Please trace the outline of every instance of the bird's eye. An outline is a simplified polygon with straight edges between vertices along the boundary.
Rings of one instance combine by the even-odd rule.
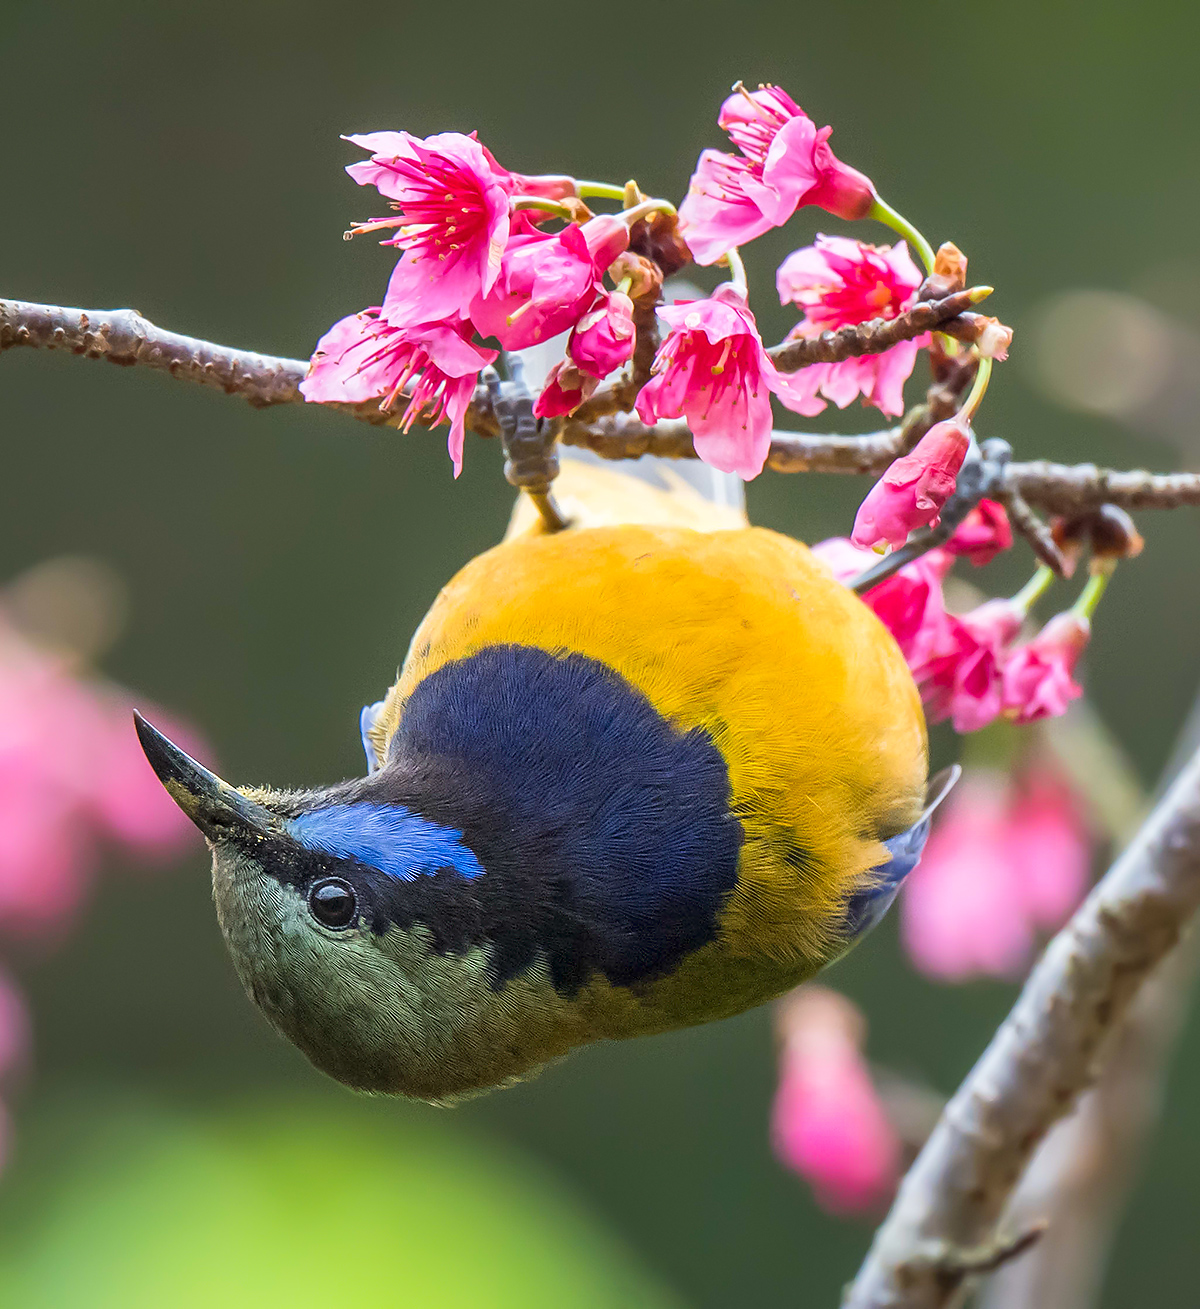
[[[357,906],[356,895],[351,885],[342,879],[330,878],[316,883],[309,892],[309,907],[317,921],[330,928],[343,928],[349,925],[355,917]]]

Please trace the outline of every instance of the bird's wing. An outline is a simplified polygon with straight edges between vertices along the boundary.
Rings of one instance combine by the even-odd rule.
[[[930,831],[933,814],[958,781],[962,770],[956,763],[931,777],[928,786],[926,807],[918,820],[911,828],[884,842],[891,858],[873,870],[874,876],[871,883],[852,897],[847,907],[847,937],[851,940],[857,939],[876,924],[883,916],[895,898],[904,879],[918,864]]]

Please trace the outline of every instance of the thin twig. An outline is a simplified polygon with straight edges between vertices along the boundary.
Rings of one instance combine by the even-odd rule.
[[[307,371],[307,362],[237,350],[160,329],[132,310],[82,310],[0,299],[0,352],[18,346],[65,350],[86,357],[151,368],[241,397],[257,407],[304,402],[297,387]],[[1036,461],[1010,463],[1003,484],[1045,512],[1067,513],[1109,502],[1128,509],[1200,505],[1200,474],[1107,470],[1088,464],[1073,466]],[[943,387],[938,404],[917,406],[900,426],[860,436],[775,431],[767,465],[779,472],[817,472],[879,475],[896,457],[907,452],[932,424],[954,411],[952,389]],[[612,413],[588,423],[567,419],[559,438],[566,444],[585,446],[605,458],[620,459],[651,453],[674,458],[695,458],[693,438],[685,423],[674,419],[647,427],[634,414]],[[485,387],[480,385],[467,414],[467,425],[480,436],[495,437],[500,431]],[[321,405],[373,425],[395,424],[397,418],[372,401],[354,405]]]
[[[122,366],[138,365],[239,396],[256,408],[305,402],[298,386],[307,373],[308,362],[235,349],[162,329],[131,309],[79,309],[0,299],[0,352],[18,346],[67,351],[91,359],[103,359]],[[397,422],[394,414],[381,411],[376,401],[358,403],[325,405],[362,421],[379,427]],[[469,426],[488,436],[498,432],[481,387],[466,419]]]
[[[1200,473],[1156,474],[1140,470],[1122,471],[1100,468],[1093,464],[1069,466],[1043,460],[1011,465],[1008,480],[1027,500],[1050,512],[1068,513],[1107,502],[1126,509],[1149,508],[1171,508],[1184,505],[1200,505]]]
[[[1048,566],[1059,576],[1065,576],[1068,571],[1067,561],[1055,541],[1048,525],[1041,520],[1021,494],[1006,470],[1004,482],[995,495],[1005,507],[1013,527],[1027,542],[1039,560]]]
[[[1145,979],[1168,953],[1200,902],[1200,752],[1194,755],[1124,854],[1096,887],[1066,928],[1055,938],[1027,982],[1017,1004],[955,1096],[901,1188],[844,1303],[844,1309],[939,1309],[955,1295],[958,1284],[928,1268],[920,1253],[941,1245],[972,1252],[994,1238],[996,1225],[1026,1165],[1051,1126],[1068,1112],[1090,1081],[1105,1040],[1119,1026]]]
[[[780,371],[790,373],[814,364],[839,362],[864,355],[880,353],[903,341],[911,340],[935,328],[944,333],[974,339],[978,334],[976,323],[970,320],[957,326],[951,321],[964,315],[988,293],[988,288],[974,288],[953,293],[938,300],[918,302],[906,311],[890,319],[881,318],[824,332],[814,337],[788,340],[770,348],[767,353]]]

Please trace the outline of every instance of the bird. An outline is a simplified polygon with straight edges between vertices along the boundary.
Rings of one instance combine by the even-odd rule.
[[[505,540],[465,565],[444,587],[416,631],[394,686],[360,718],[368,772],[324,788],[289,790],[228,785],[137,715],[136,728],[150,766],[211,847],[216,914],[239,978],[266,1018],[322,1071],[358,1090],[449,1103],[526,1078],[579,1046],[699,1025],[743,1012],[791,989],[846,952],[881,916],[924,846],[932,812],[955,776],[928,777],[927,733],[918,693],[895,641],[865,605],[799,541],[746,521],[740,482],[697,465],[689,476],[650,456],[620,470],[583,455],[564,459],[556,489],[569,529],[552,533],[520,501]]]

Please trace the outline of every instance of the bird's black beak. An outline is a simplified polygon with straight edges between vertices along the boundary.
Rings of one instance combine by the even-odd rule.
[[[266,836],[277,824],[268,810],[248,798],[201,765],[159,732],[135,711],[134,720],[139,740],[149,762],[170,796],[210,841],[218,842],[236,836]]]

